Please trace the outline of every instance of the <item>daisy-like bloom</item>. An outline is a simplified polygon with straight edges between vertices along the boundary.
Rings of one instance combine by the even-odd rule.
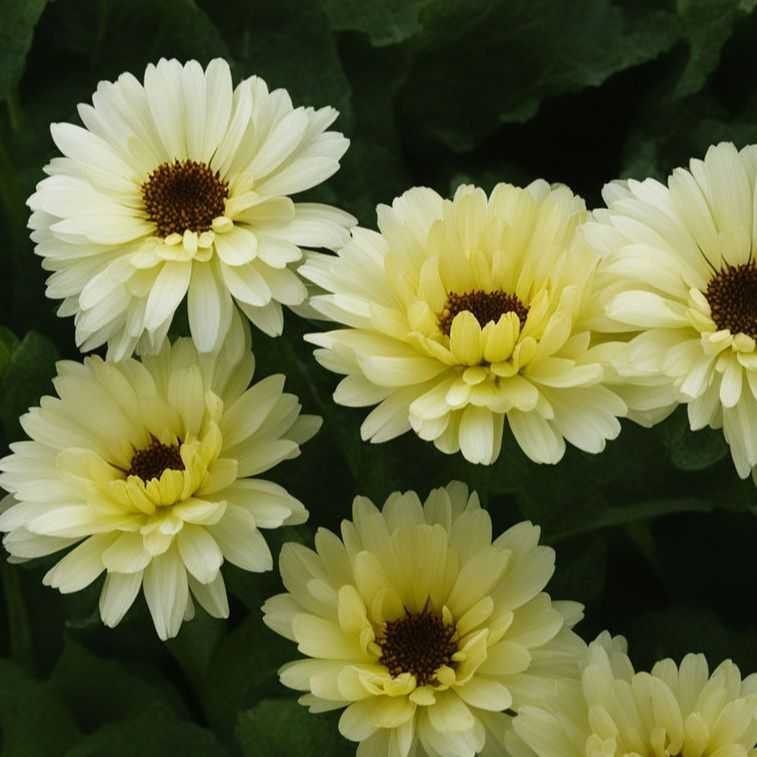
[[[527,706],[520,711],[506,740],[509,753],[514,757],[706,757],[712,755],[743,757],[754,753],[757,742],[757,676],[752,675],[743,680],[737,666],[730,661],[723,662],[711,675],[704,654],[688,654],[678,667],[670,658],[657,663],[650,673],[636,672],[626,654],[625,640],[604,634],[589,646],[580,683],[560,682],[541,706]]]
[[[324,528],[316,532],[315,551],[298,544],[285,544],[280,557],[281,576],[289,593],[273,597],[264,604],[264,620],[270,628],[298,644],[298,650],[309,658],[284,665],[279,676],[286,686],[307,693],[299,700],[314,712],[344,708],[339,729],[346,738],[360,743],[357,757],[466,757],[502,754],[508,717],[502,712],[536,700],[561,677],[576,678],[585,645],[570,629],[581,617],[582,609],[578,604],[552,602],[544,590],[554,570],[555,551],[538,545],[540,530],[529,522],[520,523],[492,541],[492,521],[464,484],[454,483],[432,492],[423,505],[414,492],[392,494],[380,512],[369,500],[358,496],[353,503],[353,520],[342,522],[342,539]]]
[[[711,147],[703,160],[691,160],[689,170],[675,169],[666,186],[654,180],[613,182],[603,190],[608,209],[596,212],[596,222],[585,225],[585,236],[603,257],[602,273],[615,279],[616,294],[608,301],[607,314],[628,330],[641,332],[628,344],[625,373],[665,381],[670,388],[672,400],[687,403],[691,428],[722,427],[740,477],[746,478],[757,462],[757,233],[756,206],[757,146],[738,151],[731,143]]]
[[[54,384],[58,397],[47,396],[20,421],[31,440],[11,444],[12,454],[0,460],[0,486],[11,492],[0,508],[0,531],[8,532],[2,542],[14,561],[24,561],[74,547],[44,576],[44,583],[64,593],[79,591],[106,573],[100,599],[100,614],[106,626],[118,625],[142,588],[160,639],[176,636],[183,620],[193,616],[193,598],[214,617],[227,617],[228,605],[221,567],[224,560],[252,572],[272,569],[272,555],[259,530],[304,522],[308,511],[280,486],[255,476],[300,453],[300,445],[317,431],[321,419],[301,414],[297,397],[282,392],[284,376],[273,375],[248,388],[255,367],[246,330],[236,316],[227,341],[218,353],[199,354],[189,338],[166,344],[157,356],[111,364],[93,356],[82,363],[60,361]]]
[[[505,418],[523,451],[535,462],[556,463],[563,457],[566,441],[595,454],[621,431],[617,417],[626,414],[625,403],[603,384],[603,365],[597,360],[586,319],[594,309],[593,276],[597,261],[577,229],[586,216],[584,202],[564,187],[536,181],[524,189],[500,183],[488,197],[480,188],[462,186],[450,202],[427,188],[413,188],[377,212],[380,233],[358,228],[338,255],[312,254],[299,272],[329,293],[311,298],[311,304],[324,316],[347,327],[306,337],[319,347],[315,357],[328,369],[345,375],[333,398],[348,407],[376,405],[360,429],[364,439],[382,443],[411,429],[447,454],[461,451],[470,462],[490,464],[499,456]]]
[[[297,306],[306,299],[306,288],[290,266],[302,258],[301,245],[330,248],[342,245],[355,218],[331,207],[312,203],[295,203],[288,197],[317,185],[336,172],[349,143],[340,133],[326,130],[339,114],[332,108],[294,108],[285,89],[270,91],[262,79],[252,76],[233,88],[228,63],[213,59],[204,71],[196,61],[163,60],[147,67],[143,84],[127,72],[115,82],[100,82],[90,104],[79,104],[78,112],[85,128],[67,123],[51,124],[52,137],[63,156],[54,158],[45,169],[47,175],[27,202],[33,212],[28,223],[44,268],[53,272],[47,283],[47,296],[63,300],[58,313],[62,316],[76,315],[76,342],[84,352],[108,342],[108,359],[121,360],[134,352],[153,353],[160,349],[176,310],[186,296],[191,333],[199,352],[216,350],[229,327],[234,301],[256,326],[272,336],[282,333],[282,305]]]

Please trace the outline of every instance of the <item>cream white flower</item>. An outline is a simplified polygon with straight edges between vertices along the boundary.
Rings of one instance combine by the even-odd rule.
[[[74,546],[44,577],[44,583],[65,593],[79,591],[106,572],[100,600],[100,615],[108,627],[120,622],[142,587],[157,631],[162,640],[177,635],[183,618],[193,615],[193,598],[213,616],[227,617],[228,605],[221,569],[224,560],[252,572],[272,569],[272,555],[258,529],[305,522],[308,511],[279,485],[254,477],[300,452],[300,446],[318,430],[320,418],[302,415],[297,397],[282,392],[284,376],[273,375],[248,388],[255,367],[246,331],[237,315],[221,352],[200,355],[189,338],[165,344],[159,355],[112,364],[91,356],[82,363],[60,361],[54,384],[58,397],[45,397],[20,420],[31,440],[11,444],[12,454],[0,460],[0,485],[11,493],[3,503],[0,530],[8,532],[2,542],[14,561],[36,558]]]
[[[294,108],[285,89],[270,91],[260,77],[246,78],[234,90],[228,63],[214,59],[204,71],[197,61],[164,60],[147,66],[143,84],[127,72],[115,82],[100,82],[90,104],[78,105],[83,127],[64,122],[51,125],[52,138],[64,157],[55,157],[28,203],[32,211],[29,226],[44,268],[53,272],[47,283],[47,296],[63,300],[58,315],[76,315],[76,342],[84,352],[108,342],[108,358],[117,361],[137,351],[154,354],[161,347],[175,312],[186,296],[192,338],[201,353],[216,349],[229,327],[234,302],[262,331],[275,336],[283,329],[282,305],[295,306],[306,300],[306,288],[290,266],[302,258],[301,246],[333,248],[342,245],[355,218],[331,207],[312,203],[294,203],[288,196],[314,187],[336,172],[349,143],[340,133],[327,130],[338,114],[333,108]]]
[[[603,192],[608,208],[596,213],[596,222],[585,225],[585,236],[603,257],[602,275],[615,278],[615,291],[607,306],[607,314],[626,329],[641,332],[628,344],[622,370],[631,382],[635,376],[660,381],[670,389],[668,402],[686,402],[691,428],[722,427],[739,475],[746,478],[757,463],[757,264],[757,223],[755,217],[757,166],[757,147],[751,146],[739,151],[731,144],[724,143],[709,149],[704,160],[691,160],[689,170],[676,168],[665,185],[654,180],[613,182]]]
[[[522,708],[506,740],[511,757],[685,757],[746,757],[754,754],[757,743],[757,675],[742,680],[738,667],[730,661],[723,662],[711,675],[704,654],[688,654],[678,667],[670,658],[657,663],[650,673],[635,672],[627,656],[624,639],[603,634],[589,648],[580,683],[560,682],[542,705]]]
[[[446,453],[461,451],[470,462],[490,464],[499,456],[505,417],[521,449],[535,462],[557,463],[565,452],[565,439],[583,450],[596,453],[618,435],[625,404],[602,383],[604,376],[586,320],[594,314],[593,274],[598,258],[585,246],[578,228],[585,217],[585,204],[566,188],[537,181],[524,189],[500,183],[488,197],[480,188],[462,186],[450,202],[428,188],[412,188],[388,206],[378,206],[379,233],[357,228],[338,256],[312,254],[299,272],[329,293],[311,298],[314,309],[346,328],[305,337],[320,347],[315,356],[328,369],[346,375],[333,395],[338,403],[351,406],[379,405],[367,417],[361,429],[364,439],[382,443],[411,429]]]
[[[501,755],[508,718],[502,711],[536,701],[561,677],[575,677],[585,646],[570,629],[583,615],[580,604],[552,602],[543,591],[554,571],[555,551],[538,544],[540,529],[525,521],[492,540],[492,521],[463,483],[453,483],[430,494],[423,505],[414,492],[391,494],[381,512],[363,496],[354,499],[353,520],[342,522],[342,539],[324,528],[316,532],[315,551],[298,544],[285,544],[280,557],[281,576],[289,593],[270,598],[264,606],[264,622],[275,631],[296,642],[305,659],[286,664],[279,673],[284,685],[307,693],[299,700],[314,712],[344,708],[339,729],[346,738],[359,742],[358,757],[471,757],[475,754]]]

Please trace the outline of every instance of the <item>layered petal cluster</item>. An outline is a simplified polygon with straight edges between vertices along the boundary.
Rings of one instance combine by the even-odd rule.
[[[221,568],[224,560],[252,572],[272,569],[272,554],[259,530],[304,522],[308,515],[303,505],[275,483],[255,477],[300,452],[300,445],[317,431],[321,419],[301,414],[297,397],[282,392],[285,377],[275,374],[249,387],[254,367],[247,329],[237,316],[220,352],[201,355],[189,338],[165,344],[158,355],[111,364],[92,356],[83,363],[60,361],[54,384],[58,397],[46,396],[20,420],[30,440],[11,444],[12,454],[0,460],[0,485],[11,493],[0,506],[0,531],[8,532],[2,542],[14,561],[24,561],[74,547],[44,576],[44,583],[65,593],[79,591],[106,573],[100,599],[101,618],[108,627],[117,625],[142,589],[160,639],[176,636],[182,622],[193,615],[193,598],[214,617],[227,617],[229,609]]]
[[[586,224],[585,236],[603,259],[600,275],[613,278],[614,291],[605,313],[624,329],[637,333],[626,348],[620,369],[630,383],[638,379],[652,381],[669,390],[667,399],[661,394],[661,403],[686,403],[692,430],[722,427],[740,477],[747,477],[757,463],[757,223],[756,218],[757,147],[751,146],[739,151],[731,144],[725,143],[710,148],[703,160],[692,160],[688,169],[676,168],[665,186],[656,180],[613,182],[603,190],[607,208],[596,212],[595,222]]]
[[[527,706],[520,711],[506,740],[509,752],[514,757],[698,757],[712,755],[748,757],[757,747],[757,676],[752,675],[742,680],[738,667],[730,661],[723,662],[711,675],[704,654],[688,654],[678,667],[670,658],[657,663],[650,673],[635,671],[626,654],[625,640],[604,634],[589,646],[580,683],[560,682],[542,706]]]
[[[345,708],[340,721],[340,733],[359,744],[358,757],[471,757],[475,754],[502,754],[508,717],[503,711],[539,700],[558,678],[575,678],[586,645],[570,630],[583,614],[580,604],[555,602],[543,591],[554,571],[555,551],[539,544],[540,529],[525,521],[493,539],[491,519],[464,484],[454,483],[432,492],[423,504],[414,492],[391,494],[381,511],[362,496],[354,500],[352,521],[342,522],[341,538],[324,528],[317,531],[314,551],[300,544],[285,544],[280,557],[281,575],[288,593],[270,598],[263,607],[266,625],[295,643],[306,658],[284,666],[279,675],[284,685],[305,693],[300,701],[314,712]]]
[[[449,201],[429,189],[415,187],[378,211],[379,233],[359,228],[353,230],[351,241],[336,256],[314,253],[299,271],[328,293],[312,297],[311,304],[325,317],[346,327],[306,337],[320,347],[315,356],[328,369],[345,375],[334,395],[336,402],[350,406],[378,405],[367,417],[361,428],[363,439],[382,443],[411,429],[447,454],[459,451],[471,462],[490,464],[499,456],[505,419],[522,449],[535,462],[556,463],[563,457],[566,441],[595,454],[620,432],[618,417],[626,413],[626,404],[603,384],[604,369],[587,324],[596,300],[593,284],[597,258],[584,243],[579,228],[586,215],[584,203],[566,188],[536,181],[524,189],[500,183],[488,197],[481,189],[463,185]]]
[[[48,175],[29,199],[31,235],[50,275],[46,295],[63,300],[58,315],[75,316],[77,345],[85,352],[107,342],[109,359],[121,360],[134,352],[153,353],[160,349],[177,308],[186,297],[190,327],[197,348],[203,353],[217,349],[229,327],[234,303],[262,330],[274,336],[283,331],[282,305],[295,306],[306,300],[306,288],[291,267],[302,258],[301,246],[333,248],[343,244],[354,218],[332,207],[311,203],[295,203],[288,197],[317,185],[336,172],[349,140],[328,128],[338,115],[334,108],[294,108],[285,89],[271,91],[260,77],[247,78],[234,89],[228,64],[217,58],[204,69],[197,63],[163,59],[147,66],[143,84],[127,72],[113,82],[100,82],[90,104],[78,105],[83,127],[63,122],[51,125],[52,138],[63,156],[54,158],[45,169]]]

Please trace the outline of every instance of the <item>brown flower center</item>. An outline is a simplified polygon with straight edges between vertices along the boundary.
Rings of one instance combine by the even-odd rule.
[[[187,159],[183,161],[166,162],[158,166],[141,186],[144,205],[149,220],[155,223],[158,236],[165,237],[173,233],[183,234],[187,230],[198,232],[209,230],[213,219],[223,214],[230,185],[206,164]]]
[[[379,641],[382,653],[379,662],[387,668],[392,677],[396,677],[403,673],[410,673],[415,676],[417,686],[423,686],[435,681],[436,672],[444,665],[451,665],[453,656],[457,650],[457,643],[453,640],[456,630],[454,626],[445,624],[441,617],[426,609],[418,614],[408,613],[401,619],[386,623],[383,636]]]
[[[180,454],[180,447],[179,443],[172,445],[166,445],[153,438],[149,446],[143,449],[135,451],[131,461],[130,467],[126,474],[128,476],[137,476],[146,482],[152,479],[159,479],[164,471],[168,469],[179,470],[184,470],[185,466]]]
[[[727,265],[711,279],[705,292],[705,296],[710,306],[712,318],[719,329],[729,329],[733,335],[743,333],[757,340],[757,264],[753,261],[735,266]]]
[[[481,290],[472,290],[464,293],[449,293],[447,302],[438,317],[438,323],[441,330],[445,335],[449,335],[455,316],[464,311],[471,312],[483,328],[489,322],[497,322],[502,314],[513,312],[518,316],[522,328],[528,315],[528,307],[524,305],[516,295],[500,290],[489,292]]]

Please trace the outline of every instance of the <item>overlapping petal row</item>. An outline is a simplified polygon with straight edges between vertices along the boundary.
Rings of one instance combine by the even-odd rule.
[[[585,645],[570,629],[582,616],[582,607],[574,602],[553,602],[544,590],[554,570],[555,551],[539,544],[539,529],[526,521],[495,537],[489,516],[463,483],[432,491],[423,504],[414,492],[392,494],[380,510],[364,497],[354,499],[352,520],[342,522],[341,537],[323,528],[317,531],[314,550],[298,544],[285,544],[279,565],[287,593],[273,597],[264,606],[266,625],[295,642],[305,658],[285,665],[280,674],[283,684],[305,693],[300,701],[314,712],[345,708],[339,724],[343,736],[360,743],[358,757],[422,755],[460,757],[477,754],[501,754],[508,718],[503,711],[537,701],[561,678],[575,678]]]
[[[711,673],[704,654],[688,654],[678,666],[671,658],[658,662],[649,673],[635,671],[626,653],[625,640],[605,633],[591,644],[583,662],[580,681],[558,681],[550,695],[535,706],[523,707],[505,741],[510,757],[618,757],[634,755],[641,757],[702,757],[706,755],[752,755],[757,745],[757,676],[751,675],[743,679],[737,666],[726,660]]]
[[[189,338],[165,343],[158,355],[111,364],[92,356],[83,363],[60,361],[54,384],[58,397],[47,396],[20,421],[30,440],[11,444],[12,454],[0,460],[0,485],[11,493],[1,504],[0,531],[7,532],[2,543],[14,561],[25,561],[73,547],[45,576],[44,583],[65,593],[79,591],[106,573],[100,599],[100,612],[105,625],[118,625],[142,588],[158,634],[163,639],[176,635],[183,619],[191,617],[195,600],[213,616],[227,617],[228,605],[221,569],[224,560],[252,572],[272,569],[272,554],[259,530],[306,521],[307,509],[278,485],[256,476],[299,454],[301,445],[319,429],[320,418],[301,414],[297,397],[283,392],[284,375],[273,375],[249,386],[255,368],[247,329],[236,316],[221,351],[201,355]]]
[[[647,388],[636,392],[636,402],[660,407],[663,415],[678,403],[686,403],[691,429],[722,428],[739,475],[746,478],[757,464],[757,261],[757,224],[755,213],[757,170],[757,147],[751,145],[739,151],[730,143],[710,147],[704,160],[692,159],[688,170],[677,167],[665,185],[655,180],[613,182],[603,190],[608,209],[595,211],[595,220],[585,226],[586,237],[603,260],[599,275],[614,291],[606,299],[606,315],[615,322],[615,328],[636,334],[614,364],[625,384],[646,383]]]
[[[327,130],[338,115],[334,108],[295,108],[285,89],[270,91],[262,79],[253,76],[233,87],[228,63],[216,58],[204,69],[195,61],[164,60],[147,66],[143,83],[127,72],[113,82],[100,82],[91,103],[78,106],[83,127],[67,123],[52,124],[52,137],[63,156],[53,158],[46,168],[47,175],[28,202],[32,212],[29,224],[45,269],[52,272],[47,283],[47,296],[63,300],[58,314],[75,317],[77,345],[86,351],[107,343],[109,359],[119,360],[137,351],[152,354],[160,349],[178,306],[186,299],[192,336],[200,352],[216,350],[229,327],[234,303],[262,330],[274,336],[283,330],[282,305],[297,306],[305,302],[307,291],[291,266],[302,258],[302,247],[339,247],[356,219],[334,208],[316,203],[294,203],[288,196],[311,188],[335,173],[349,142],[340,133]]]
[[[299,272],[328,293],[312,297],[313,308],[344,327],[306,337],[320,348],[314,355],[326,368],[345,375],[334,395],[336,402],[352,406],[376,406],[362,425],[363,439],[384,442],[411,429],[447,454],[461,451],[470,462],[490,464],[499,456],[505,419],[522,449],[536,462],[555,463],[563,457],[566,441],[595,454],[620,432],[618,417],[626,414],[626,404],[605,383],[604,350],[596,346],[590,323],[601,316],[593,278],[598,258],[586,246],[579,228],[585,217],[585,204],[565,187],[538,181],[524,189],[500,183],[488,197],[482,190],[463,185],[449,201],[427,188],[413,188],[395,200],[391,207],[378,206],[378,233],[358,227],[337,255],[311,254]]]

